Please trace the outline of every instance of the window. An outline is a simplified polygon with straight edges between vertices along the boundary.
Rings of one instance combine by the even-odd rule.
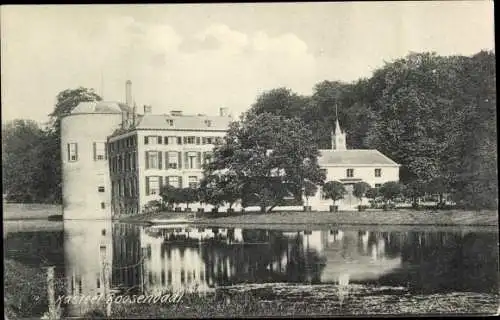
[[[354,175],[354,169],[347,169],[346,172],[346,176],[349,177],[353,177]]]
[[[159,156],[157,151],[148,151],[147,153],[146,151],[147,164],[147,168],[150,169],[158,169],[159,167]]]
[[[178,165],[178,153],[176,152],[168,152],[168,168],[173,169],[177,169]]]
[[[105,209],[105,203],[103,202],[101,202],[101,209]]]
[[[188,181],[188,184],[190,188],[196,188],[198,184],[198,178],[195,176],[190,176]]]
[[[374,171],[375,174],[375,177],[381,177],[381,169],[377,168],[379,169],[375,169],[375,173]]]
[[[168,136],[170,137],[166,137],[168,138],[168,142],[165,143],[167,144],[177,144],[177,137],[173,136]]]
[[[147,195],[152,195],[159,194],[160,185],[159,178],[158,176],[148,176],[150,177],[146,177],[147,191]]]
[[[375,184],[375,188],[377,188],[381,187],[381,184]]]
[[[193,169],[197,168],[197,152],[187,152],[186,155],[186,168],[189,169]]]
[[[144,139],[144,144],[162,144],[162,137],[160,136],[145,136]]]
[[[184,137],[184,144],[195,144],[195,137],[191,136],[187,136],[189,137]]]
[[[169,176],[168,179],[168,184],[173,187],[178,188],[180,188],[180,180],[178,176]]]
[[[171,126],[175,125],[174,124],[174,120],[172,119],[168,119],[166,120],[168,125]]]
[[[68,143],[68,161],[73,162],[78,160],[78,155],[77,144],[75,143]]]
[[[182,137],[177,137],[177,144],[180,145],[182,144]]]
[[[211,127],[212,123],[212,121],[210,120],[205,120],[205,124],[207,127]]]
[[[196,137],[196,144],[199,145],[201,144],[201,138],[200,137]]]
[[[105,187],[103,186],[99,186],[98,188],[98,192],[105,192]]]

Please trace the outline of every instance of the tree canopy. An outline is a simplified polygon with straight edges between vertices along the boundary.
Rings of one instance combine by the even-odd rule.
[[[318,149],[311,140],[311,131],[297,118],[287,118],[269,113],[256,114],[250,111],[243,117],[242,121],[232,123],[226,135],[224,143],[214,148],[212,162],[205,167],[205,176],[210,176],[217,172],[232,175],[234,184],[241,186],[246,191],[242,200],[245,206],[256,205],[260,206],[262,211],[269,211],[276,206],[282,203],[285,198],[290,197],[301,198],[303,188],[306,180],[321,184],[324,180],[324,175],[321,171],[317,161]]]

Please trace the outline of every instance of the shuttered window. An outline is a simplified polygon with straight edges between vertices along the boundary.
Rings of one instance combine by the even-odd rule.
[[[73,162],[77,161],[78,159],[78,152],[77,143],[68,143],[67,147],[68,151],[68,161]]]

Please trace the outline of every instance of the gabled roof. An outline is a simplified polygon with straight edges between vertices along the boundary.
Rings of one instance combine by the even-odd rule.
[[[399,166],[398,164],[377,150],[371,149],[355,149],[351,150],[320,150],[320,155],[318,158],[318,162],[320,166],[337,166],[360,165],[374,165],[395,166]]]
[[[211,116],[187,115],[178,116],[145,114],[139,121],[135,129],[146,129],[177,130],[192,130],[215,131],[220,131],[227,130],[232,119],[231,117]],[[173,120],[173,125],[170,125],[168,120]]]
[[[131,112],[130,108],[125,104],[119,102],[109,101],[95,101],[91,102],[82,102],[77,105],[77,107],[72,110],[71,114],[88,113],[120,113],[123,111]]]

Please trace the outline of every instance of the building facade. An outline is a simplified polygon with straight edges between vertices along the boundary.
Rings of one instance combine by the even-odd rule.
[[[161,200],[160,193],[162,186],[168,185],[181,188],[198,186],[203,174],[202,165],[209,160],[215,143],[223,139],[232,120],[224,107],[217,116],[197,115],[185,115],[180,111],[172,111],[168,114],[152,114],[151,106],[144,106],[144,114],[138,114],[136,105],[132,101],[132,83],[127,81],[125,87],[126,103],[112,102],[82,102],[67,116],[61,119],[61,145],[64,219],[105,219],[115,215],[140,213],[150,200]],[[338,204],[341,210],[354,209],[360,202],[352,196],[353,185],[363,180],[373,187],[377,187],[388,181],[399,181],[399,165],[376,150],[347,150],[346,137],[337,120],[335,130],[332,134],[332,150],[320,150],[319,164],[325,172],[327,181],[339,181],[345,184],[348,194]],[[308,202],[316,210],[327,210],[332,200],[326,200],[320,189]],[[206,210],[211,207],[203,205]]]
[[[168,185],[179,188],[192,187],[197,187],[203,175],[202,164],[209,160],[215,143],[223,139],[231,119],[222,108],[220,116],[192,115],[184,115],[179,111],[174,111],[166,115],[152,115],[150,106],[146,106],[143,115],[137,117],[135,123],[127,128],[120,129],[108,138],[109,157],[113,212],[123,214],[134,214],[140,212],[149,201],[160,199],[160,191],[163,186]]]
[[[346,134],[341,128],[337,119],[335,131],[332,134],[332,150],[322,149],[318,158],[318,162],[320,166],[324,171],[326,175],[326,181],[338,181],[344,184],[347,194],[337,204],[341,210],[354,210],[361,201],[353,196],[353,192],[354,184],[361,182],[366,182],[372,187],[379,187],[386,182],[393,181],[399,181],[399,171],[400,165],[395,162],[377,150],[371,149],[347,149],[346,140]],[[332,200],[326,199],[322,191],[318,190],[317,194],[309,199],[309,204],[316,210],[328,210],[329,206],[332,205]],[[361,203],[366,203],[366,199],[363,199]]]

